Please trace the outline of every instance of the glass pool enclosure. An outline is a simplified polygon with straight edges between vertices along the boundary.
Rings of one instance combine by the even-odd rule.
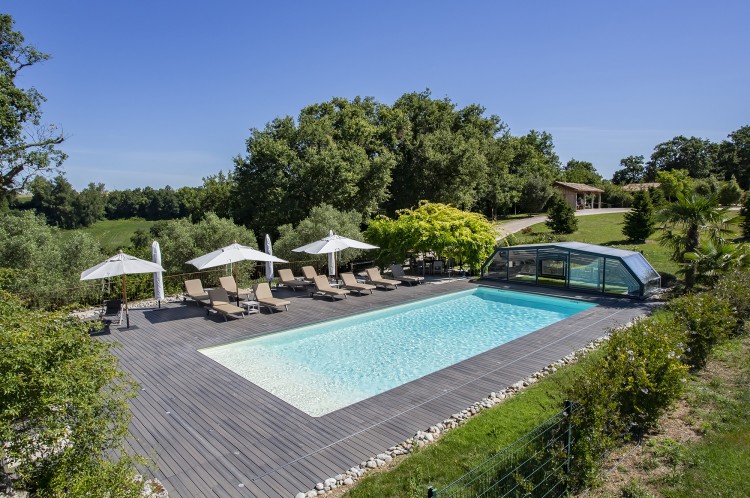
[[[612,294],[625,295],[643,298],[656,291],[660,286],[660,276],[648,262],[641,253],[615,248],[577,242],[561,242],[555,243],[524,245],[497,248],[494,253],[485,263],[482,268],[482,278],[510,281]]]

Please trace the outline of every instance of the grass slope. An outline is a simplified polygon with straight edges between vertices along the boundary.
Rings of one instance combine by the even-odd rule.
[[[580,367],[576,364],[559,370],[554,374],[506,401],[482,412],[462,426],[447,433],[435,443],[412,453],[387,472],[372,473],[360,481],[357,486],[344,495],[349,498],[384,497],[425,497],[429,485],[439,489],[450,483],[510,444],[563,408],[563,394],[565,387],[574,382]]]
[[[130,240],[137,229],[142,229],[148,232],[150,227],[156,222],[135,218],[134,219],[118,220],[105,220],[99,221],[89,227],[81,229],[95,238],[100,244],[105,252],[112,252],[132,245]]]

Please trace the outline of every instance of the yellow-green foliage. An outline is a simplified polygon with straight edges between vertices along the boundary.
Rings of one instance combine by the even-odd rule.
[[[492,252],[495,246],[495,237],[492,225],[480,214],[463,211],[448,205],[421,201],[418,208],[398,211],[398,217],[394,220],[384,216],[379,216],[371,222],[365,233],[366,239],[381,248],[378,262],[387,264],[396,261],[403,261],[409,252],[422,252],[433,251],[441,257],[449,258],[455,262],[466,264],[476,271]]]

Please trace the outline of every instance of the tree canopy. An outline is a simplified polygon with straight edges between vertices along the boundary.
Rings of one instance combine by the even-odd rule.
[[[55,126],[41,124],[41,106],[45,98],[33,87],[25,89],[16,86],[16,78],[22,70],[49,59],[49,55],[36,50],[33,46],[26,44],[23,35],[14,29],[14,20],[9,14],[0,14],[0,105],[0,203],[7,203],[18,190],[25,188],[29,180],[38,174],[57,170],[67,156],[55,147],[65,139]]]
[[[492,225],[480,214],[463,211],[445,204],[422,201],[418,208],[399,210],[396,220],[380,215],[372,221],[364,233],[367,241],[380,247],[378,260],[381,265],[404,261],[409,253],[434,252],[441,257],[450,258],[453,262],[467,265],[476,272],[492,252],[495,246],[495,235]]]

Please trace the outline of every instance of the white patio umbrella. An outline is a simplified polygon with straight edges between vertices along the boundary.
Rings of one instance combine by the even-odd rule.
[[[234,267],[234,263],[247,260],[269,262],[286,263],[287,261],[246,246],[241,245],[236,242],[230,245],[188,261],[186,263],[191,264],[200,270],[213,267],[230,264]],[[235,274],[235,281],[239,289],[238,276]]]
[[[335,276],[336,269],[335,258],[335,253],[347,248],[364,249],[377,249],[379,247],[335,234],[331,229],[328,236],[324,238],[306,245],[293,249],[294,252],[304,252],[310,254],[328,254],[329,274]]]
[[[274,263],[270,261],[266,261],[265,266],[266,278],[269,283],[272,282],[274,275],[273,264]],[[267,255],[272,255],[272,247],[271,240],[269,234],[266,233],[264,243],[264,250]]]
[[[126,275],[129,274],[163,272],[164,270],[160,264],[155,263],[137,258],[126,254],[121,251],[118,254],[101,263],[82,272],[79,280],[91,280],[107,278],[114,276],[121,275],[122,279],[123,298],[125,307],[126,319],[126,326],[129,327],[129,319],[127,298]]]
[[[154,284],[154,298],[158,301],[159,309],[161,306],[161,302],[164,298],[164,291],[162,273],[160,272],[154,272],[153,276]],[[161,266],[161,254],[160,247],[158,241],[153,241],[152,246],[152,261],[157,264]]]

